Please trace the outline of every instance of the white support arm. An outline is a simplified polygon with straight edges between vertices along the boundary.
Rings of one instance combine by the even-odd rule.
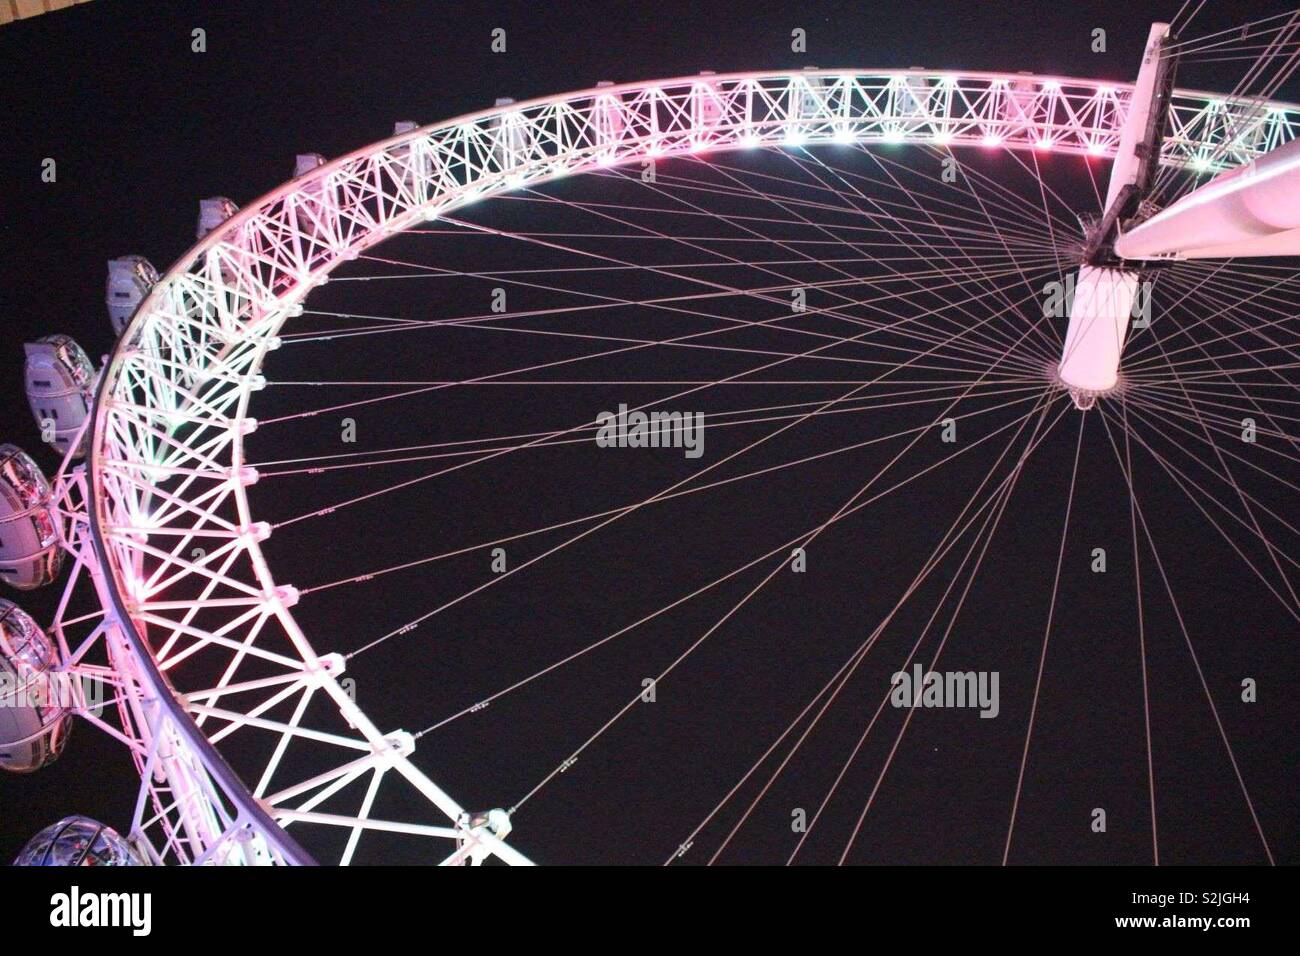
[[[1300,141],[1292,141],[1237,169],[1224,173],[1116,239],[1115,252],[1124,259],[1146,259],[1164,256],[1180,258],[1222,258],[1242,256],[1300,255]]]
[[[1147,140],[1152,135],[1153,111],[1157,105],[1158,93],[1157,86],[1161,76],[1161,59],[1170,24],[1156,23],[1152,25],[1130,103],[1129,112],[1122,130],[1113,166],[1104,210],[1110,210],[1126,185],[1138,185],[1150,166],[1157,161],[1154,145]]]
[[[1117,386],[1120,363],[1139,282],[1138,273],[1119,269],[1084,265],[1079,271],[1058,372],[1059,380],[1069,389],[1077,407],[1089,408],[1097,395]],[[1170,26],[1158,22],[1152,26],[1111,174],[1105,208],[1112,219],[1120,214],[1119,204],[1128,202],[1124,192],[1131,187],[1143,190],[1158,159],[1160,114],[1158,108],[1165,79],[1160,57]]]

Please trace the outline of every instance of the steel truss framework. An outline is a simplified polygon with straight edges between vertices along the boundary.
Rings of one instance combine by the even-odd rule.
[[[314,826],[339,829],[348,835],[339,862],[349,862],[367,831],[391,832],[443,843],[443,862],[529,861],[503,840],[510,828],[505,813],[469,814],[412,762],[413,736],[376,727],[342,687],[343,657],[319,653],[294,620],[295,589],[276,581],[259,545],[270,530],[251,515],[246,489],[258,476],[245,462],[243,438],[257,427],[248,412],[265,354],[278,346],[277,332],[335,266],[390,236],[483,196],[594,168],[689,152],[837,142],[986,146],[1114,156],[1131,88],[1081,80],[1014,74],[812,71],[718,75],[614,86],[500,107],[394,137],[324,165],[261,198],[208,235],[168,272],[138,309],[101,376],[87,466],[64,461],[55,496],[73,569],[54,629],[69,662],[113,690],[118,722],[86,715],[130,748],[142,781],[130,835],[155,863],[311,863],[292,835]],[[1177,91],[1161,163],[1205,172],[1236,166],[1296,137],[1300,107]],[[374,812],[381,785],[407,787],[428,812],[421,820],[386,819]],[[220,755],[253,739],[266,756],[261,774],[242,782]],[[200,689],[174,687],[168,676],[182,662],[199,660],[220,678]],[[292,779],[285,756],[305,747],[325,770],[306,779]],[[88,579],[100,604],[96,614],[75,616],[70,595]]]

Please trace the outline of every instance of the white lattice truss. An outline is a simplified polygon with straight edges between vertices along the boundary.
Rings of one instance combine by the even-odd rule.
[[[365,833],[376,830],[431,840],[430,860],[529,862],[501,839],[507,828],[467,813],[412,763],[413,737],[377,728],[340,685],[342,657],[319,653],[291,614],[297,591],[276,582],[258,544],[268,530],[251,515],[246,488],[257,476],[245,465],[243,439],[257,424],[247,415],[251,396],[265,383],[258,372],[282,325],[335,266],[387,237],[483,196],[602,166],[690,152],[839,142],[982,146],[1113,156],[1127,109],[1130,88],[1065,78],[914,71],[888,72],[815,71],[713,75],[594,89],[490,110],[388,139],[316,169],[261,198],[208,235],[171,269],[138,309],[101,377],[87,467],[64,466],[58,488],[74,584],[91,578],[101,609],[95,615],[72,617],[67,595],[55,630],[70,660],[114,688],[120,727],[91,718],[130,747],[143,780],[131,835],[158,862],[311,862],[291,835],[316,827],[342,828],[349,835],[340,862],[349,863]],[[1161,163],[1205,172],[1234,167],[1297,136],[1300,107],[1177,91],[1174,95]],[[409,787],[428,812],[419,820],[381,819],[373,811],[381,785]],[[269,752],[260,775],[239,780],[220,754],[261,736],[252,752]],[[175,688],[167,675],[199,656],[221,678],[209,687]],[[333,768],[307,779],[290,779],[286,754],[308,745]]]

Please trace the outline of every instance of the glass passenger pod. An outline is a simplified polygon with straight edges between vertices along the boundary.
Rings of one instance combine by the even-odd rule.
[[[0,580],[20,590],[30,590],[51,582],[58,576],[62,560],[56,524],[50,502],[50,485],[31,457],[14,445],[0,445]]]
[[[120,336],[140,303],[158,281],[159,275],[153,265],[142,256],[128,255],[108,261],[108,275],[106,295],[106,303],[114,333]]]
[[[29,403],[44,440],[63,454],[71,450],[78,457],[85,453],[87,437],[81,432],[92,405],[95,371],[87,355],[74,340],[65,335],[53,335],[26,344],[25,385]]]
[[[811,130],[821,133],[830,123],[833,112],[830,99],[830,83],[826,76],[813,73],[819,68],[815,66],[808,66],[803,69],[808,74],[800,78],[800,82],[791,86],[791,119],[802,123],[804,131]]]
[[[533,154],[534,141],[532,127],[522,114],[508,110],[490,119],[489,127],[492,131],[491,149],[494,163],[512,185],[521,185],[519,168],[527,165]],[[515,104],[514,98],[504,97],[495,100],[494,107],[504,109]]]
[[[199,213],[196,230],[196,239],[201,240],[239,212],[239,207],[231,200],[225,197],[211,197],[199,201]],[[231,260],[232,250],[229,243],[223,243],[217,248],[207,250],[205,262],[208,280],[221,283],[229,287],[236,287],[240,284],[239,265],[243,265],[242,259],[238,262]],[[228,323],[223,319],[223,332]]]
[[[196,230],[196,239],[200,240],[238,212],[238,206],[231,200],[225,197],[211,197],[200,201],[199,205],[200,209]]]
[[[95,820],[82,816],[70,816],[42,830],[26,844],[14,862],[15,866],[143,866],[142,859],[129,842],[114,830]]]
[[[932,120],[931,99],[934,92],[928,79],[915,73],[908,73],[897,77],[893,84],[893,113],[899,123],[899,131],[915,132],[925,130]],[[920,70],[918,66],[911,70]]]
[[[317,177],[302,184],[292,197],[294,221],[304,243],[300,251],[301,257],[315,260],[322,250],[318,247],[334,247],[338,242],[338,225],[333,193],[334,185],[330,179]],[[308,175],[326,163],[325,157],[317,152],[296,155],[293,176],[295,180]]]
[[[591,105],[591,123],[594,133],[594,147],[597,161],[603,165],[608,165],[616,161],[620,144],[624,141],[627,124],[627,117],[619,97],[610,93],[601,93],[596,96]],[[596,85],[598,89],[608,89],[615,85],[613,81],[601,80]]]
[[[12,602],[0,598],[0,769],[18,773],[31,773],[54,761],[64,748],[72,726],[71,713],[61,685],[56,685],[50,676],[61,668],[57,647],[41,627],[25,612]]]
[[[427,179],[429,167],[427,153],[420,142],[414,140],[393,148],[390,152],[393,158],[392,176],[412,204],[423,205],[426,196],[421,184]],[[419,124],[411,119],[395,122],[393,136],[401,136],[419,129]]]
[[[691,96],[692,120],[691,149],[697,151],[706,149],[717,141],[719,128],[723,125],[726,108],[712,71],[701,71],[700,75],[703,79],[693,84]]]
[[[1024,137],[1024,130],[1034,128],[1042,122],[1038,87],[1035,80],[1027,74],[1023,77],[1003,86],[998,113],[1003,122],[1002,135],[1006,138],[1016,137],[1017,142]],[[1031,133],[1030,138],[1038,138]]]

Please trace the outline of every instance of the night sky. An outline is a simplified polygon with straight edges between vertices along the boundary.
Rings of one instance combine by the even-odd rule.
[[[1015,71],[1131,81],[1152,21],[1174,16],[1178,2],[646,3],[96,2],[0,28],[7,97],[0,163],[0,307],[10,334],[0,356],[0,439],[21,444],[53,471],[21,394],[21,342],[58,331],[73,334],[96,360],[113,346],[102,298],[105,260],[139,252],[162,270],[191,246],[199,198],[224,194],[243,206],[289,177],[296,152],[337,156],[390,135],[394,120],[436,121],[489,107],[498,96],[525,99],[615,81],[804,66]],[[540,863],[663,863],[889,610],[1002,447],[994,441],[958,467],[937,472],[820,538],[807,575],[776,580],[627,719],[517,813],[513,843]],[[671,505],[591,538],[355,660],[358,701],[380,726],[418,731],[655,609],[831,514],[888,456],[875,449]],[[1079,483],[1011,863],[1140,864],[1152,861],[1127,491],[1102,425],[1091,415],[1080,445]],[[1071,410],[1030,459],[945,650],[942,669],[999,671],[1002,714],[990,721],[956,710],[917,713],[847,859],[855,863],[1000,863],[1042,639],[1079,422]],[[1147,458],[1141,500],[1276,862],[1297,859],[1296,620]],[[516,456],[276,534],[266,549],[279,578],[304,588],[650,495],[699,467],[680,457],[636,458],[576,446],[553,456]],[[470,810],[514,803],[762,578],[753,572],[570,667],[422,739],[418,764]],[[1256,864],[1266,859],[1174,614],[1148,554],[1143,590],[1162,862]],[[377,335],[275,353],[252,413],[263,420],[376,393],[283,386],[280,381],[462,378],[574,353],[547,341],[450,332],[420,338]],[[956,569],[967,538],[901,616],[718,861],[781,863],[792,850],[791,809],[819,804]],[[484,388],[368,406],[356,414],[361,449],[555,429],[605,408],[651,400],[664,390],[631,386],[578,393]],[[134,799],[134,774],[118,745],[81,725],[60,761],[35,776],[0,778],[0,861],[46,824],[74,812],[124,826]],[[309,595],[298,612],[318,651],[356,649],[483,581],[489,559],[481,549],[435,567]],[[483,312],[483,282],[331,282],[307,303],[314,310],[425,318]],[[266,480],[252,490],[256,514],[273,523],[431,469],[418,463]],[[888,711],[850,767],[799,862],[835,862],[889,755],[902,715]],[[373,254],[467,271],[575,265],[533,247],[454,235],[396,237]],[[750,463],[755,467],[924,423],[929,412],[900,409],[831,421]],[[338,415],[292,421],[253,436],[249,457],[262,462],[338,452]],[[721,376],[721,362],[681,355],[600,365],[610,378]],[[465,218],[519,232],[557,227],[572,212],[495,200]],[[1190,30],[1199,35],[1287,9],[1287,3],[1210,2]],[[1084,162],[1050,157],[1043,178],[1082,212],[1093,193]],[[617,178],[586,177],[544,190],[548,195],[633,203],[639,187]],[[706,862],[757,793],[747,787],[701,835],[685,862]],[[1179,85],[1231,89],[1244,63],[1196,63]],[[376,842],[360,862],[432,862],[428,846]],[[704,465],[763,434],[760,426],[710,438]],[[1294,516],[1294,494],[1260,481],[1247,487],[1281,513]],[[978,158],[976,168],[1029,196],[1025,173]],[[58,596],[50,589],[16,599],[43,620]],[[801,400],[776,387],[735,407]],[[543,536],[510,553],[523,561],[561,539]],[[362,261],[336,275],[379,275],[390,266]],[[1090,551],[1108,548],[1108,574],[1088,572]],[[1258,680],[1259,702],[1240,703],[1240,680]],[[1107,809],[1108,833],[1089,832],[1089,812]],[[40,182],[42,158],[57,158],[58,183]],[[507,29],[508,53],[489,51],[492,28]],[[792,28],[807,30],[808,53],[790,52]],[[1273,472],[1295,481],[1294,459],[1273,459]],[[1094,27],[1107,30],[1107,53],[1089,49]],[[207,52],[190,52],[193,28],[206,30]],[[620,294],[650,297],[629,278]],[[1276,98],[1300,102],[1294,80]],[[284,331],[307,333],[310,314]]]

